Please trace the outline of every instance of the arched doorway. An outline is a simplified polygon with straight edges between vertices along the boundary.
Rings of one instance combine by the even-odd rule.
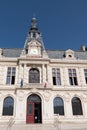
[[[26,123],[42,123],[42,118],[41,105],[41,99],[38,95],[34,94],[30,95],[27,99],[27,110],[26,119]]]

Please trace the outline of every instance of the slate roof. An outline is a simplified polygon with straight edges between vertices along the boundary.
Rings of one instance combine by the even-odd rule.
[[[18,57],[19,57],[21,53],[22,49],[3,49],[3,53],[2,51],[3,55],[3,56],[8,57],[15,57],[13,58]]]
[[[11,57],[15,58],[16,57],[20,57],[20,56],[22,49],[13,49],[9,48],[11,49],[3,49],[3,56],[7,57]],[[46,51],[49,57],[49,58],[54,59],[60,59],[64,58],[65,52],[66,51],[58,50],[48,50]],[[81,51],[74,51],[74,54],[77,59],[87,60],[87,51],[83,51],[79,50]]]

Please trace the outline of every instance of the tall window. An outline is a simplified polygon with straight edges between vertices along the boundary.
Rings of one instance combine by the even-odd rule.
[[[79,98],[78,97],[74,97],[72,100],[72,107],[73,115],[83,115],[81,102]]]
[[[14,67],[10,68],[12,67],[8,67],[7,74],[6,84],[13,84],[11,85],[15,84],[15,78],[16,72],[16,68]]]
[[[61,80],[60,73],[60,69],[56,68],[58,69],[54,68],[52,69],[52,73],[53,85],[61,85]]]
[[[5,115],[9,116],[13,115],[14,103],[14,99],[13,98],[9,96],[10,97],[6,97],[4,100],[3,107],[3,115]]]
[[[87,69],[84,69],[85,81],[87,85]]]
[[[64,115],[64,104],[62,98],[58,97],[56,97],[53,102],[54,106],[54,114]]]
[[[34,68],[33,68],[29,70],[29,83],[40,83],[40,74],[38,69]]]
[[[68,71],[69,75],[69,79],[70,85],[78,85],[77,79],[76,70],[74,69],[69,69]]]

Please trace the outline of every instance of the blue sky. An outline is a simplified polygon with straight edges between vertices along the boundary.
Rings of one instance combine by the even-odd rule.
[[[31,24],[31,20],[34,14],[36,17],[38,21],[38,27],[41,33],[42,33],[44,44],[46,49],[59,50],[67,50],[65,49],[79,50],[81,45],[84,44],[87,46],[87,0],[0,0],[0,47],[3,48],[23,48],[25,40]]]

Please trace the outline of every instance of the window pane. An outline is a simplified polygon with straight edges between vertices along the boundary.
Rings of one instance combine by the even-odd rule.
[[[8,72],[11,72],[11,67],[8,67]]]
[[[74,76],[74,85],[78,85],[77,80],[76,76],[75,78]]]
[[[84,72],[87,73],[87,69],[84,69]]]
[[[87,77],[85,79],[86,81],[86,85],[87,83]]]
[[[35,94],[33,94],[29,96],[27,100],[30,102],[41,102],[41,100],[39,96]]]
[[[11,77],[8,76],[6,82],[6,84],[10,84]]]
[[[14,103],[14,101],[12,97],[8,97],[4,99],[3,110],[3,115],[9,115],[7,116],[13,115]]]
[[[72,99],[72,105],[73,115],[83,115],[81,102],[79,98],[75,97]]]
[[[11,84],[15,84],[15,76],[12,76],[11,83]]]
[[[73,81],[72,77],[69,77],[70,86],[71,85],[73,85]]]
[[[8,67],[7,75],[6,84],[15,84],[15,78],[16,68],[14,67],[10,68],[12,67]]]
[[[87,85],[87,69],[84,69],[85,81]]]
[[[67,71],[70,73],[72,73],[72,70],[70,69]]]
[[[56,77],[53,77],[53,85],[56,85]]]
[[[52,73],[53,85],[61,85],[61,80],[60,73],[60,69],[58,68],[53,68],[52,71]]]
[[[60,97],[56,97],[54,100],[54,114],[64,115],[64,106],[63,101]]]
[[[10,76],[11,74],[11,67],[8,67],[7,76]]]
[[[16,68],[13,67],[12,70],[12,76],[15,76]]]
[[[60,77],[58,78],[57,79],[57,84],[60,85],[61,85],[61,81]]]
[[[40,77],[39,70],[38,70],[34,68],[30,70],[29,73],[29,83],[40,83]]]
[[[28,104],[28,114],[31,115],[32,115],[33,111],[33,105],[32,104]]]
[[[76,73],[76,70],[74,69],[70,69],[68,70],[69,74],[69,81],[70,85],[78,85]]]
[[[72,77],[72,73],[69,73],[69,77]]]
[[[71,72],[76,73],[76,70],[74,69],[71,70],[73,71]]]

